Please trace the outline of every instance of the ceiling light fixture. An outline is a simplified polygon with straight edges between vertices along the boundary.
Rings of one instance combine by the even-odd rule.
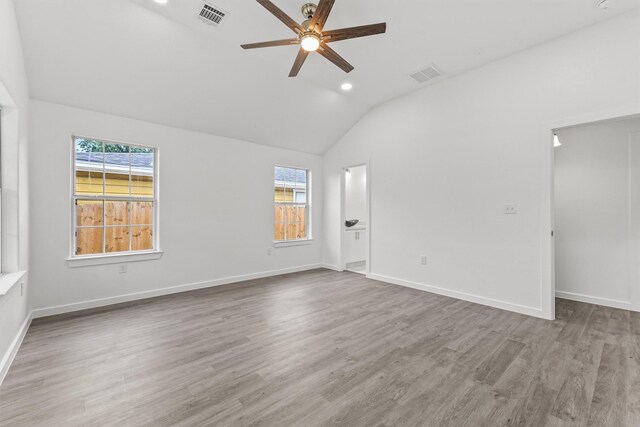
[[[309,52],[313,52],[317,50],[320,46],[320,38],[314,33],[307,33],[302,36],[300,40],[301,46],[305,51]]]
[[[554,133],[554,147],[558,147],[562,145],[557,135],[557,134]]]
[[[167,4],[168,2],[168,0],[154,0],[156,3],[161,4]]]
[[[341,85],[341,89],[344,91],[350,91],[353,87],[353,85],[352,84],[347,82],[348,83],[344,83]]]

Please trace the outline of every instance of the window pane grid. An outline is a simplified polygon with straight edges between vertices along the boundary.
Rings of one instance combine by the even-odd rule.
[[[146,251],[155,249],[154,233],[156,212],[155,187],[155,149],[119,143],[106,143],[102,141],[76,137],[74,141],[75,158],[74,165],[74,251],[75,255],[82,255]],[[101,189],[96,192],[98,181]]]
[[[275,168],[274,193],[274,241],[287,241],[304,240],[309,239],[309,196],[308,171],[303,169],[289,168],[277,166]]]

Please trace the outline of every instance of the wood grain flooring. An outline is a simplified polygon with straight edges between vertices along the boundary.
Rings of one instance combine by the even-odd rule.
[[[547,321],[371,280],[357,274],[317,270],[168,296],[34,321],[0,390],[0,426],[313,426],[317,425],[388,426],[640,426],[640,314],[558,299],[556,321]]]

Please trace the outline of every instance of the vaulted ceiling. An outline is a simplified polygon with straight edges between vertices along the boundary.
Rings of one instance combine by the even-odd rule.
[[[640,0],[615,0],[607,10],[595,8],[596,0],[414,0],[394,1],[372,0],[337,0],[325,28],[332,29],[387,21],[387,34],[338,42],[331,46],[356,68],[348,75],[318,55],[310,56],[297,78],[287,78],[298,48],[290,46],[244,51],[241,44],[292,37],[293,33],[254,0],[210,0],[211,4],[229,13],[220,27],[208,26],[198,19],[203,0],[170,0],[163,5],[151,0],[17,0],[16,5],[32,98],[203,132],[312,153],[323,153],[359,120],[369,109],[390,99],[425,87],[407,76],[435,62],[446,78],[640,6]],[[272,0],[299,23],[303,20],[300,9],[305,0]],[[352,92],[340,91],[342,82],[352,82]]]

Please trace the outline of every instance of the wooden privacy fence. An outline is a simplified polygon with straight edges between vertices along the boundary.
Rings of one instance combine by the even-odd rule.
[[[307,237],[306,212],[306,206],[276,205],[275,208],[275,229],[274,240],[279,241],[287,239],[303,239]]]
[[[77,200],[77,220],[76,255],[103,253],[103,240],[104,242],[104,252],[109,253],[115,252],[148,250],[153,249],[153,202],[100,201],[86,200]]]

